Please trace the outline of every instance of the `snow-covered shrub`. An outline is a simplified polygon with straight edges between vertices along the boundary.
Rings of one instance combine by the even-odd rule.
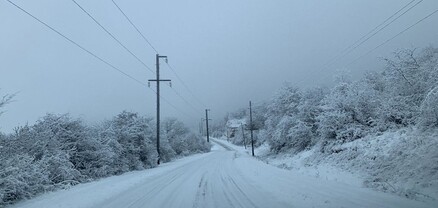
[[[296,117],[299,111],[298,107],[301,101],[302,96],[302,92],[297,88],[289,85],[285,85],[284,87],[280,89],[267,107],[267,120],[265,121],[266,129],[268,133],[269,137],[267,139],[268,144],[269,144],[272,151],[277,152],[290,148],[289,144],[290,138],[288,137],[289,129],[294,126],[296,121]]]
[[[185,135],[184,136],[183,140],[190,144],[188,149],[189,153],[198,153],[209,152],[211,148],[210,144],[202,137],[198,134],[193,133],[189,133]]]
[[[76,169],[74,165],[70,160],[69,155],[65,152],[59,150],[56,152],[50,153],[43,156],[43,157],[39,162],[41,167],[45,170],[50,181],[56,186],[62,187],[66,185],[73,185],[78,183],[84,179],[80,172]]]
[[[290,148],[289,143],[289,142],[291,138],[288,137],[290,128],[293,127],[295,119],[290,116],[283,116],[282,118],[276,126],[271,130],[270,135],[270,136],[267,141],[270,146],[271,150],[275,152],[279,152],[283,150],[286,150]]]
[[[113,159],[115,172],[120,173],[132,170],[138,170],[156,166],[157,154],[155,146],[152,142],[154,133],[153,132],[152,119],[138,116],[138,114],[124,111],[109,121],[104,124],[105,138],[110,146],[116,149],[112,152],[116,153],[115,161]]]
[[[324,98],[324,104],[322,107],[322,113],[318,116],[319,124],[318,122],[319,127],[318,131],[323,139],[334,139],[342,141],[351,141],[365,136],[373,125],[373,121],[377,116],[376,110],[377,110],[379,103],[374,91],[370,86],[363,82],[357,82],[355,83],[341,83],[332,89],[331,93]]]
[[[52,182],[48,177],[48,173],[38,164],[40,163],[35,163],[33,158],[28,155],[24,154],[25,155],[12,155],[8,158],[1,158],[0,167],[0,206],[12,203],[19,200],[23,199],[27,199],[32,197],[39,193],[47,191],[52,190]]]
[[[206,141],[206,140],[199,135],[191,132],[189,130],[183,123],[175,119],[167,119],[162,123],[163,127],[165,143],[169,157],[171,159],[177,155],[180,156],[188,156],[186,155],[202,152],[208,152],[210,149],[210,145]]]
[[[168,139],[164,137],[162,138],[160,138],[160,160],[163,162],[168,162],[175,158],[177,155],[176,151],[172,147],[170,144]]]
[[[138,114],[124,111],[113,118],[95,127],[86,126],[81,120],[71,118],[68,114],[62,115],[47,114],[33,125],[27,125],[15,128],[13,134],[7,135],[0,134],[0,207],[20,200],[29,198],[46,191],[65,188],[84,182],[99,178],[122,173],[132,170],[139,170],[156,166],[157,159],[155,123],[152,118],[139,116]],[[199,152],[206,152],[210,150],[210,145],[199,135],[191,133],[181,122],[174,119],[168,119],[164,124],[161,141],[162,162],[169,161],[178,155],[182,156]]]
[[[226,125],[229,118],[229,115],[228,115],[223,118],[224,119],[215,120],[214,119],[212,123],[209,123],[210,126],[209,129],[211,133],[211,136],[215,138],[220,138],[225,135],[226,135]],[[205,122],[200,123],[201,127],[200,125],[201,132],[202,134],[202,130],[205,129]]]
[[[286,86],[281,89],[266,107],[263,108],[264,113],[260,120],[262,121],[261,130],[257,133],[258,137],[265,138],[273,152],[288,151],[299,152],[313,145],[317,142],[318,134],[318,116],[322,113],[321,103],[326,94],[325,90],[321,88],[315,88],[304,90],[300,90],[287,84]]]
[[[87,126],[85,126],[81,120],[73,119],[68,115],[58,115],[48,114],[37,122],[32,128],[34,139],[41,145],[43,145],[47,148],[43,148],[40,146],[35,146],[34,150],[36,153],[37,158],[47,159],[48,163],[55,167],[50,169],[56,171],[60,171],[61,175],[68,172],[73,173],[78,170],[78,174],[72,174],[75,176],[57,177],[53,183],[59,183],[65,180],[72,181],[78,181],[85,180],[88,178],[98,178],[107,175],[102,169],[107,164],[106,160],[108,155],[100,150],[103,148],[103,144],[96,140],[96,138],[91,136],[90,131]],[[63,169],[68,169],[71,171],[63,170]],[[44,153],[40,151],[44,149]],[[62,166],[57,167],[58,164]]]
[[[426,96],[422,103],[420,110],[420,116],[418,120],[418,122],[421,126],[426,127],[438,127],[438,86],[434,88],[433,88]]]
[[[438,48],[429,47],[422,50],[417,54],[415,50],[409,49],[401,50],[394,53],[394,58],[390,59],[386,59],[387,66],[382,74],[385,82],[385,88],[382,101],[384,100],[382,108],[380,108],[379,114],[383,123],[393,124],[393,127],[403,127],[415,124],[420,114],[420,107],[428,92],[435,87],[438,82]]]
[[[296,142],[307,145],[302,145],[296,150],[300,151],[309,146],[313,146],[317,143],[319,139],[318,128],[318,116],[322,113],[322,108],[321,106],[324,99],[327,94],[327,90],[323,88],[312,88],[303,91],[303,96],[301,101],[298,107],[298,110],[296,126],[290,130],[290,135],[297,140],[302,140]]]
[[[436,131],[428,131],[424,132],[420,130],[412,129],[407,129],[406,133],[399,130],[396,140],[386,151],[386,155],[375,153],[377,156],[375,160],[374,166],[369,168],[371,173],[366,182],[368,186],[403,195],[409,198],[422,198],[430,193],[423,193],[422,189],[430,187],[432,189],[438,190],[438,152],[436,148],[438,145],[438,136]]]
[[[109,153],[107,159],[109,167],[108,171],[109,175],[117,175],[129,171],[129,168],[127,162],[123,156],[122,158],[124,148],[118,141],[111,122],[107,121],[100,126],[96,128],[97,136],[98,140],[104,145],[102,151]]]

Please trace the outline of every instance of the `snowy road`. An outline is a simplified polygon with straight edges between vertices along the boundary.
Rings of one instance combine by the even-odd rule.
[[[302,175],[291,171],[282,170],[253,159],[245,153],[215,145],[211,153],[193,156],[169,163],[153,169],[135,172],[108,178],[95,182],[79,185],[70,189],[47,194],[16,205],[13,207],[43,207],[47,208],[56,207],[70,208],[77,207],[107,207],[111,208],[164,207],[168,208],[175,207],[222,207],[226,208],[231,207],[267,207],[271,208],[292,207],[427,207],[433,207],[433,205],[406,199],[396,196],[340,183]]]

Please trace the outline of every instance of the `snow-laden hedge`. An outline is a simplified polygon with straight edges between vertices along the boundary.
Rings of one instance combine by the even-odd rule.
[[[144,117],[128,112],[122,112],[111,120],[105,122],[98,126],[91,127],[84,124],[81,120],[72,118],[68,115],[58,115],[48,114],[33,125],[16,128],[15,133],[11,135],[0,135],[0,207],[23,199],[27,199],[41,193],[61,188],[67,188],[76,184],[129,171],[155,167],[157,162],[155,122],[152,118]],[[210,151],[210,146],[201,136],[191,133],[181,122],[174,119],[169,119],[162,122],[163,128],[161,140],[161,158],[163,162],[169,161],[176,157],[180,157],[195,153]]]

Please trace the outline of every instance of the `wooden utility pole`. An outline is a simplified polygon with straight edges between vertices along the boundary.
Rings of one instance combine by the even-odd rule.
[[[254,145],[253,134],[253,130],[252,115],[252,108],[251,101],[249,101],[250,111],[250,124],[251,140],[252,152],[252,156],[254,156]]]
[[[160,58],[164,58],[167,63],[167,56],[161,56],[158,54],[156,54],[156,77],[155,81],[154,79],[147,80],[150,82],[156,82],[156,86],[157,102],[156,100],[157,106],[157,121],[156,125],[157,131],[157,139],[156,143],[157,145],[157,149],[158,157],[157,164],[160,164],[160,82],[169,82],[172,80],[168,79],[160,79],[159,68],[160,64],[159,63]]]
[[[241,127],[242,131],[242,135],[243,139],[244,147],[246,150],[246,141],[244,131],[244,126],[242,123]]]
[[[206,117],[205,122],[206,120],[206,130],[207,142],[209,142],[209,129],[208,120],[209,122],[208,115],[208,111],[211,111],[209,109],[205,109],[205,113]]]

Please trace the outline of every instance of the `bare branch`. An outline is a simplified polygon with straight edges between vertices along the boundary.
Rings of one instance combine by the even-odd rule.
[[[2,108],[6,105],[14,101],[12,99],[15,97],[16,93],[13,94],[7,94],[2,97],[0,101],[0,108]],[[3,111],[0,111],[0,115],[3,114]]]

